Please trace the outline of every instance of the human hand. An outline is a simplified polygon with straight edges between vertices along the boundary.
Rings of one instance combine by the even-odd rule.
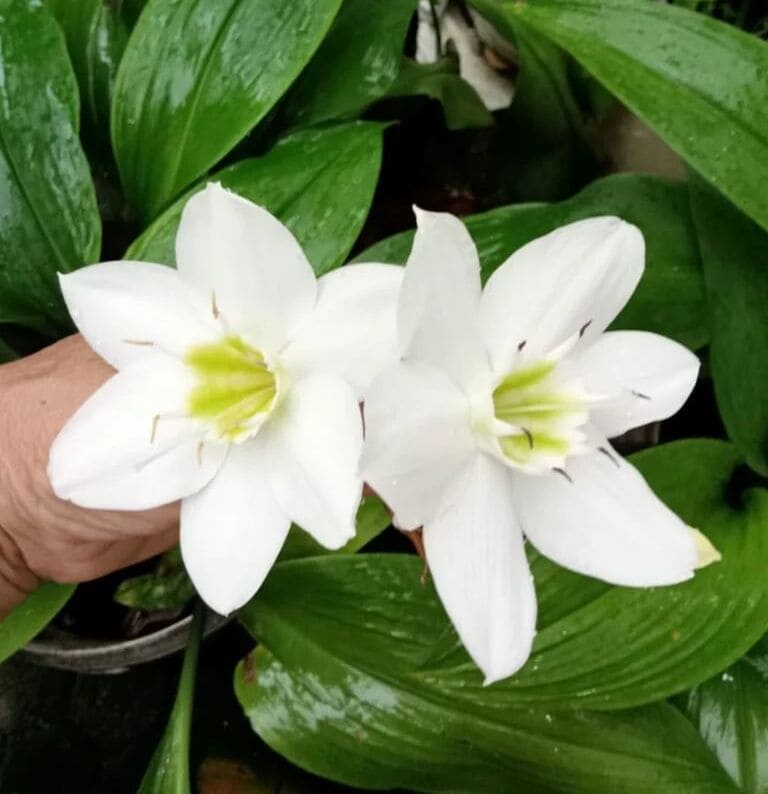
[[[74,411],[114,373],[87,345],[80,335],[73,335],[33,355],[0,367],[0,619],[23,599],[42,580],[65,582],[87,581],[160,553],[178,541],[179,503],[141,512],[87,510],[58,499],[53,492],[46,472],[50,445]]]

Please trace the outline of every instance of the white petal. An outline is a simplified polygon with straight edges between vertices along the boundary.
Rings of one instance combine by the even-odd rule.
[[[183,416],[184,402],[190,383],[186,368],[173,358],[159,354],[131,364],[114,376],[89,398],[66,424],[52,445],[48,470],[53,489],[57,496],[87,508],[142,510],[171,502],[195,492],[208,483],[221,466],[227,449],[225,445],[210,442],[200,447],[200,431],[194,422]]]
[[[439,595],[465,647],[485,675],[486,684],[508,677],[523,666],[529,655],[535,633],[536,613],[535,592],[525,553],[522,533],[515,517],[510,470],[481,452],[467,468],[443,506],[441,515],[425,525],[423,537],[427,561]]]
[[[355,535],[355,518],[362,491],[362,482],[358,474],[358,465],[362,444],[362,422],[359,405],[351,388],[346,382],[333,376],[315,375],[293,384],[273,419],[262,430],[270,455],[269,478],[278,502],[286,514],[327,548],[338,549]]]
[[[221,313],[223,322],[237,333],[248,333],[260,345],[275,353],[311,310],[315,302],[317,286],[315,275],[300,246],[288,229],[266,210],[216,184],[209,184],[205,189],[192,197],[184,208],[176,240],[177,267],[182,276],[212,298]]]
[[[670,417],[680,409],[694,388],[700,367],[699,359],[686,348],[678,343],[657,334],[637,331],[606,332],[572,361],[590,394],[605,396],[590,410],[590,418],[608,438],[617,436],[635,427]]]
[[[320,370],[338,375],[351,383],[359,398],[375,375],[398,359],[396,319],[397,301],[404,272],[403,267],[383,264],[354,264],[335,270],[320,278],[318,300],[314,313],[303,323],[294,339],[281,357],[283,364],[299,375]]]
[[[447,489],[471,458],[475,450],[468,399],[446,374],[425,364],[408,362],[396,365],[382,372],[373,382],[366,395],[364,410],[366,437],[361,464],[362,477],[387,503],[393,511],[396,525],[405,529],[415,529],[434,517]]]
[[[181,519],[181,549],[185,565],[196,588],[205,602],[216,611],[225,615],[245,604],[258,590],[279,554],[290,527],[290,520],[278,504],[267,481],[268,463],[258,440],[233,446],[225,464],[212,481],[202,490],[182,502]]]
[[[529,243],[514,253],[491,277],[486,285],[481,304],[481,323],[494,370],[505,374],[517,363],[539,359],[567,340],[583,334],[582,345],[601,334],[626,303],[637,285],[644,269],[644,239],[637,228],[614,217],[597,217],[569,224]]]
[[[443,40],[452,42],[458,56],[461,77],[474,88],[488,110],[493,111],[508,107],[511,103],[515,90],[513,81],[504,75],[493,69],[483,55],[481,43],[477,31],[466,22],[460,9],[452,6],[445,14],[442,25]]]
[[[160,265],[138,262],[123,261],[104,263],[85,267],[75,272],[59,276],[62,292],[72,319],[90,346],[113,367],[120,369],[156,350],[181,355],[191,346],[215,337],[219,327],[211,313],[209,299],[186,284],[174,269]]]
[[[638,471],[614,452],[605,441],[604,452],[597,451],[573,457],[565,468],[566,475],[556,472],[539,475],[514,474],[516,509],[524,532],[541,553],[564,567],[615,584],[641,587],[676,583],[690,578],[699,560],[695,541],[689,528],[657,498]]]
[[[479,264],[476,248],[463,223],[452,215],[417,210],[416,214],[418,226],[411,253],[407,262],[398,308],[398,330],[401,353],[408,359],[430,364],[448,373],[462,389],[472,389],[478,374],[488,372],[488,361],[480,336],[478,313],[481,290]]]

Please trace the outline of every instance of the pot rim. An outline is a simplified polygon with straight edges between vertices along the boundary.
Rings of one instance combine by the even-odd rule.
[[[81,636],[49,625],[18,654],[35,664],[59,669],[85,673],[115,673],[124,672],[134,665],[145,663],[169,656],[186,647],[191,628],[192,614],[180,618],[173,623],[144,636],[126,640],[100,640]],[[225,617],[206,609],[204,628],[204,636],[208,636],[233,620],[235,615]]]

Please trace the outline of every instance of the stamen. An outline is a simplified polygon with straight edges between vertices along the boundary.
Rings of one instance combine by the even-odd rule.
[[[580,328],[579,333],[579,338],[582,338],[587,330],[591,325],[593,321],[594,320],[590,319]]]
[[[613,454],[606,448],[601,446],[602,447],[598,447],[598,451],[605,455],[617,468],[621,468],[620,464]]]
[[[558,467],[555,467],[551,470],[557,473],[564,477],[568,482],[572,484],[573,480],[569,474],[563,469]]]
[[[138,346],[154,346],[155,342],[144,340],[139,340],[123,339],[122,341],[127,344]]]
[[[518,344],[517,349],[517,351],[520,352],[524,349],[527,343],[527,340],[523,340]]]
[[[651,400],[651,397],[646,394],[640,392],[632,389],[631,394],[634,396],[640,399],[649,400]]]
[[[203,461],[202,459],[204,443],[205,442],[201,441],[198,443],[197,450],[197,457],[198,463],[201,467]]]
[[[214,319],[218,319],[220,315],[220,311],[217,304],[215,290],[212,290],[211,297],[211,306],[212,312]]]
[[[158,425],[160,418],[160,414],[153,416],[152,424],[150,440],[150,444],[154,443],[156,437]]]
[[[521,428],[523,432],[526,436],[528,440],[531,451],[534,447],[534,436],[526,427]]]

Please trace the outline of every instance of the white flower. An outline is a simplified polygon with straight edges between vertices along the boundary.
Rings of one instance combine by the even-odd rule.
[[[87,267],[59,279],[71,316],[90,346],[119,371],[72,416],[52,446],[48,472],[56,495],[88,508],[142,510],[181,499],[181,546],[185,564],[202,598],[223,614],[244,604],[259,587],[278,554],[293,520],[328,548],[340,548],[352,535],[362,487],[357,468],[363,440],[359,399],[369,380],[389,361],[395,361],[395,306],[403,268],[374,264],[352,265],[317,278],[293,235],[267,211],[213,183],[186,203],[176,239],[177,269],[139,262],[113,262]]]
[[[474,88],[488,110],[493,111],[505,108],[511,104],[515,91],[514,82],[506,75],[496,70],[492,64],[503,64],[502,56],[513,62],[516,57],[514,47],[496,31],[486,19],[472,9],[467,9],[473,24],[468,22],[460,8],[449,0],[420,0],[417,10],[418,19],[415,58],[418,63],[432,63],[438,61],[448,50],[454,50],[459,62],[460,76]]]
[[[623,586],[669,585],[689,578],[699,563],[716,558],[716,551],[658,500],[639,473],[613,450],[606,438],[675,413],[692,391],[700,365],[696,357],[681,345],[653,333],[605,330],[634,291],[644,268],[644,241],[638,229],[614,217],[595,218],[568,225],[519,249],[494,273],[482,291],[477,251],[464,225],[451,215],[417,211],[418,227],[399,300],[398,329],[402,360],[378,376],[365,395],[366,437],[362,466],[364,478],[391,505],[397,525],[410,530],[423,525],[423,544],[436,588],[466,648],[490,682],[509,676],[527,661],[535,632],[536,608],[535,593],[524,550],[524,534],[542,554],[567,568]]]

